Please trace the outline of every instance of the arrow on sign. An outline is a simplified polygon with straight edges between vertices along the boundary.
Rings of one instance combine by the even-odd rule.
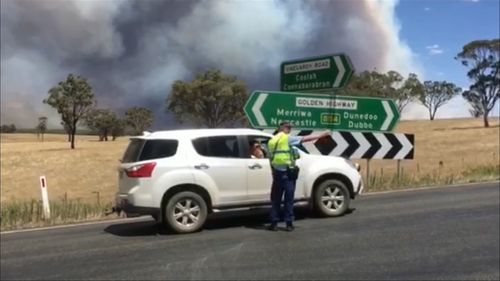
[[[395,159],[395,157],[400,150],[401,150],[403,146],[399,141],[399,140],[395,135],[391,134],[387,134],[385,137],[387,138],[390,143],[391,143],[392,147],[389,151],[384,157],[384,158],[391,159]]]
[[[333,132],[332,135],[333,140],[336,140],[337,145],[333,150],[331,153],[333,153],[333,155],[342,155],[342,154],[349,146],[349,144],[344,137],[343,138],[340,132]]]
[[[373,158],[376,159],[383,159],[384,157],[388,152],[391,148],[391,145],[387,139],[383,134],[374,134],[375,137],[378,142],[379,142],[380,146],[379,150],[373,155]]]
[[[404,159],[404,157],[410,153],[413,149],[413,144],[406,135],[402,134],[396,134],[396,136],[399,141],[402,145],[402,148],[394,158],[395,159]]]
[[[312,143],[304,143],[303,146],[309,153],[314,154],[337,156],[355,159],[414,159],[414,135],[410,134],[394,133],[347,132],[343,131],[336,131],[331,133],[330,137],[319,139]],[[297,132],[293,134],[302,136],[310,134],[314,135],[316,132],[307,131],[307,133]]]
[[[363,135],[371,146],[370,147],[363,155],[362,158],[372,159],[375,154],[381,147],[381,145],[374,134],[367,133],[363,133]]]
[[[344,54],[335,54],[289,61],[281,63],[281,90],[290,92],[305,91],[316,91],[336,89],[344,87],[348,84],[350,78],[355,71],[348,56]]]
[[[306,143],[302,143],[302,145],[309,153],[318,155],[322,154],[322,152],[318,150],[318,149],[313,142],[304,142]],[[296,135],[301,136],[307,135],[316,136],[322,134],[322,132],[316,131],[317,132],[312,131],[308,131],[308,133],[306,134],[302,133],[306,131],[302,131],[298,134]],[[333,141],[330,137],[329,141]]]
[[[359,144],[360,145],[358,149],[351,155],[351,158],[359,159],[363,157],[365,153],[366,152],[370,149],[371,145],[361,132],[355,132],[353,133],[352,133],[354,137]]]
[[[340,84],[345,73],[346,72],[343,64],[339,56],[335,56],[334,59],[336,65],[338,70],[338,74],[333,84],[333,88],[339,88],[341,84]]]
[[[387,116],[381,128],[382,131],[387,130],[387,129],[391,122],[394,116],[393,112],[390,107],[388,102],[386,101],[382,101],[382,104],[386,114],[387,114]]]
[[[267,123],[261,111],[262,106],[264,103],[268,95],[264,93],[260,95],[259,95],[253,107],[252,106],[252,111],[255,115],[255,117],[257,120],[259,126],[267,126]]]

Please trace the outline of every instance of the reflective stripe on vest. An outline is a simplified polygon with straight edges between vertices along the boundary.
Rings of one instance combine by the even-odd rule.
[[[268,144],[269,149],[273,156],[271,164],[274,166],[291,166],[292,164],[289,142],[289,138],[287,134],[280,132],[271,139]]]

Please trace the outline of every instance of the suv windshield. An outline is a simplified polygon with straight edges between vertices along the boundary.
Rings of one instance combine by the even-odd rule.
[[[178,140],[172,140],[156,139],[152,140],[138,139],[132,139],[124,155],[122,162],[127,163],[162,158],[170,157],[176,154],[178,145]]]

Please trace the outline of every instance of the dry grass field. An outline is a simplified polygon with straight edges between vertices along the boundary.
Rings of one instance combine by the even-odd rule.
[[[1,202],[25,201],[33,199],[40,200],[39,176],[44,174],[47,178],[49,197],[52,201],[66,197],[74,200],[79,199],[83,202],[96,203],[98,191],[103,203],[112,201],[117,188],[117,177],[116,168],[128,142],[128,138],[123,137],[114,142],[98,142],[96,136],[77,136],[76,149],[71,151],[64,135],[46,135],[44,143],[38,142],[35,134],[1,134]],[[457,174],[468,169],[481,166],[494,166],[499,164],[500,135],[498,118],[490,118],[492,128],[483,128],[481,119],[465,119],[422,121],[402,121],[395,131],[415,134],[416,144],[415,159],[400,162],[404,174],[423,176],[438,173],[442,176]],[[387,175],[394,174],[396,170],[396,160],[371,160],[370,169],[372,175]],[[358,160],[361,165],[365,169],[367,160]]]
[[[414,160],[401,160],[401,169],[404,174],[417,176],[436,175],[446,176],[456,175],[476,167],[493,166],[499,165],[500,137],[499,118],[490,118],[490,128],[484,128],[481,119],[455,119],[428,121],[401,121],[395,132],[415,134],[415,151]],[[380,175],[382,173],[386,175],[395,173],[397,168],[397,161],[391,160],[370,160],[370,174]],[[358,160],[365,173],[367,160]]]
[[[1,202],[21,201],[34,199],[40,199],[39,176],[44,175],[46,176],[50,200],[64,198],[65,196],[69,199],[80,199],[85,202],[96,202],[97,194],[92,192],[98,192],[102,202],[111,201],[117,188],[117,176],[116,169],[120,159],[128,143],[128,138],[120,138],[114,142],[98,142],[96,136],[76,136],[76,150],[70,150],[65,135],[46,135],[43,143],[37,141],[36,135],[30,134],[2,134],[1,143]]]

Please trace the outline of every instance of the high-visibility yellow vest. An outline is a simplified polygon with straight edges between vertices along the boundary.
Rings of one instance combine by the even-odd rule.
[[[282,166],[280,167],[292,166],[291,149],[289,143],[289,139],[288,134],[281,132],[274,136],[269,140],[268,145],[269,150],[272,154],[272,160],[271,162],[272,166]]]

